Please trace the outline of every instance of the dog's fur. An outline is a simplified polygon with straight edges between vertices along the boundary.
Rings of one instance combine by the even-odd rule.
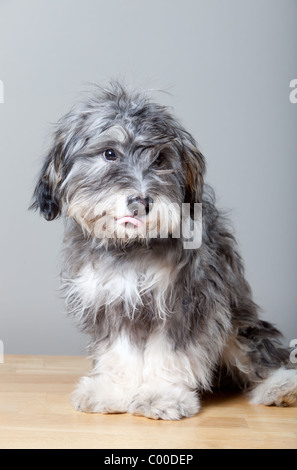
[[[45,161],[34,194],[33,206],[49,221],[63,215],[66,221],[62,282],[68,309],[80,327],[91,335],[90,349],[94,362],[92,373],[80,381],[73,397],[74,407],[81,411],[110,413],[127,412],[152,418],[177,419],[194,415],[200,409],[200,393],[231,383],[249,392],[254,403],[283,405],[294,403],[297,395],[297,372],[289,360],[289,352],[280,346],[280,332],[269,323],[258,318],[258,306],[253,302],[250,288],[244,277],[244,270],[234,237],[226,227],[226,222],[215,207],[213,192],[204,183],[205,161],[193,138],[169,112],[165,107],[152,103],[144,93],[128,93],[119,83],[112,83],[109,89],[98,88],[91,98],[75,107],[58,123],[53,145]],[[193,217],[195,203],[202,203],[203,224],[202,245],[195,249],[184,249],[183,238],[174,238],[171,231],[180,224],[180,213],[174,209],[168,214],[169,203],[176,207],[189,203]],[[145,206],[145,210],[139,217],[140,228],[130,223],[117,223],[123,216],[135,217]],[[154,217],[157,237],[150,237],[147,225]],[[162,228],[170,221],[171,225],[167,239],[160,236]],[[136,196],[138,204],[131,209],[128,202]],[[144,204],[144,198],[150,198],[151,207]]]

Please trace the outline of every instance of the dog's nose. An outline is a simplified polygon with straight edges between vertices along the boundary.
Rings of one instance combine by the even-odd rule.
[[[127,206],[132,214],[139,217],[143,216],[148,214],[150,209],[153,202],[152,198],[151,197],[133,196],[129,196],[127,199]]]

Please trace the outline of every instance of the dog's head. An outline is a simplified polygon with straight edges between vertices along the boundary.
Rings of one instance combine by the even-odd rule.
[[[85,103],[78,105],[59,121],[51,149],[46,158],[34,193],[33,208],[38,209],[47,220],[52,220],[61,215],[74,219],[90,236],[105,240],[109,238],[124,241],[146,239],[153,233],[159,237],[161,231],[171,233],[180,222],[180,205],[186,202],[192,205],[201,201],[205,164],[203,156],[198,150],[194,139],[164,107],[149,101],[145,95],[136,93],[129,94],[118,84],[112,84],[110,90],[101,90]]]

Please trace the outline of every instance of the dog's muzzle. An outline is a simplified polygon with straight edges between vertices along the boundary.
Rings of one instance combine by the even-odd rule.
[[[131,213],[132,214],[139,217],[147,215],[149,212],[153,201],[151,197],[148,197],[144,198],[140,196],[132,196],[127,198],[127,207]]]
[[[118,220],[119,224],[131,223],[133,225],[138,227],[141,226],[143,222],[141,218],[146,216],[149,212],[151,208],[153,201],[151,197],[133,196],[129,196],[127,199],[127,204],[128,214]]]

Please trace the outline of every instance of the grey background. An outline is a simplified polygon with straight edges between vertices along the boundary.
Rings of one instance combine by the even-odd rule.
[[[253,288],[255,299],[263,308],[262,318],[275,323],[285,333],[285,344],[297,337],[296,307],[297,293],[296,207],[297,145],[297,105],[289,102],[289,83],[297,74],[296,52],[297,40],[297,2],[293,0],[107,0],[1,0],[0,5],[0,79],[4,81],[5,102],[0,104],[1,208],[1,296],[0,338],[4,343],[5,353],[83,354],[86,338],[76,330],[71,320],[65,316],[63,302],[59,297],[59,253],[63,229],[62,221],[47,222],[27,210],[36,176],[49,143],[53,125],[70,107],[89,82],[104,84],[111,78],[124,79],[127,84],[141,88],[163,89],[171,93],[154,93],[158,101],[174,108],[176,114],[196,139],[208,162],[207,180],[216,190],[219,207],[228,208],[238,237],[240,249],[245,261],[247,278]]]

